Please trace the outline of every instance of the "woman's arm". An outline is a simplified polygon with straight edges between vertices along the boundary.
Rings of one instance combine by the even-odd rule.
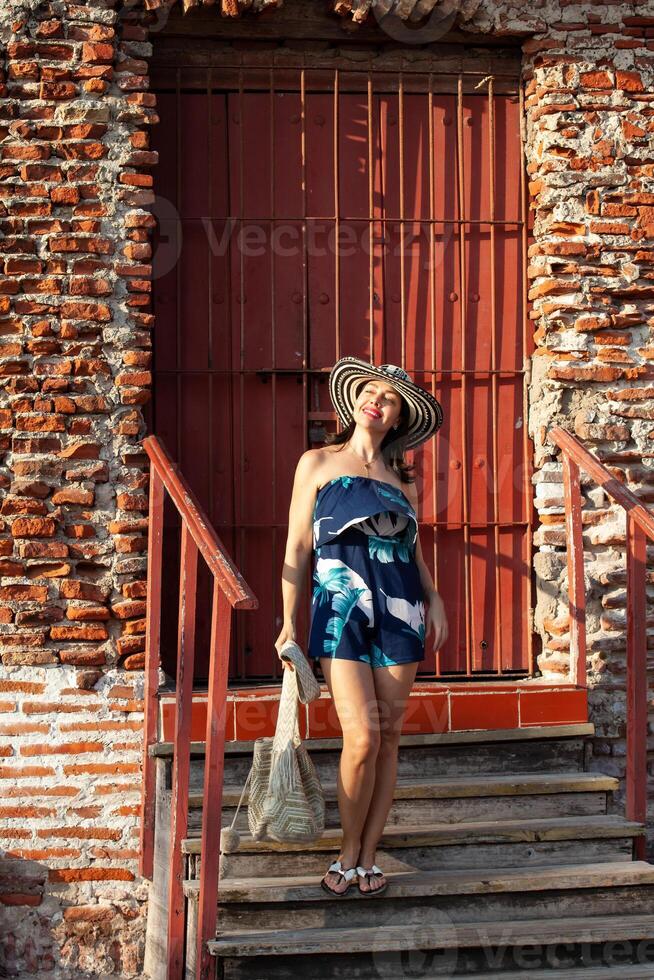
[[[310,559],[313,548],[313,512],[316,496],[316,476],[317,460],[315,450],[307,450],[300,458],[296,467],[289,511],[287,539],[281,581],[283,604],[283,625],[275,644],[278,650],[287,639],[295,639],[295,631],[297,612],[301,599],[307,564]]]

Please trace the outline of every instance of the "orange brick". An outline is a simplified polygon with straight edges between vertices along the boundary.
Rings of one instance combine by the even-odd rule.
[[[90,852],[90,856],[111,860],[137,860],[140,855],[139,849],[125,848],[114,848],[100,845],[91,847]]]
[[[48,808],[32,806],[0,806],[0,817],[8,819],[21,818],[44,818],[56,815],[56,810],[52,808]]]
[[[61,754],[79,754],[105,751],[105,746],[99,742],[72,742],[74,743],[50,744],[31,744],[21,746],[20,751],[21,755],[26,756],[54,755]]]
[[[77,188],[69,186],[54,187],[50,192],[50,197],[53,203],[60,205],[73,205],[78,203],[80,199],[79,191]]]
[[[41,828],[37,830],[37,837],[62,837],[76,839],[119,840],[122,835],[122,831],[117,829],[102,828],[96,827],[80,827],[75,827]]]
[[[132,805],[127,805],[119,807],[115,810],[111,811],[112,815],[122,816],[126,816],[137,815],[140,813],[140,804],[134,804]]]
[[[55,770],[50,767],[38,766],[26,766],[22,767],[16,766],[0,766],[0,778],[8,778],[12,779],[30,777],[34,777],[51,776],[55,775]]]
[[[0,735],[7,736],[15,736],[25,734],[48,734],[50,729],[48,724],[37,724],[23,723],[15,722],[17,723],[0,724]]]
[[[102,810],[100,806],[87,806],[85,807],[76,807],[68,808],[67,813],[72,814],[82,819],[91,819],[97,817],[101,814]]]
[[[9,850],[5,852],[7,856],[20,858],[25,860],[40,861],[44,861],[49,859],[66,858],[77,858],[81,856],[81,850],[74,848],[58,848],[33,849],[22,849]]]
[[[61,663],[79,666],[96,666],[106,664],[106,655],[101,649],[90,650],[72,649],[63,649],[59,651],[59,656]]]
[[[89,697],[97,699],[98,697],[98,692],[94,690],[89,690],[85,688],[62,688],[59,692],[60,696],[70,696],[86,698]]]
[[[94,785],[93,792],[97,795],[120,795],[122,796],[131,793],[135,793],[140,794],[142,788],[140,783],[134,784],[125,783],[125,784],[112,783],[105,785]]]
[[[644,92],[645,88],[639,73],[634,71],[616,70],[616,87],[627,91],[636,92]]]
[[[124,703],[116,702],[109,702],[108,708],[113,711],[130,713],[133,712],[142,712],[144,709],[144,700],[132,700]]]
[[[605,71],[592,71],[590,72],[581,72],[579,78],[580,86],[583,88],[596,90],[599,89],[612,89],[613,83],[610,74]]]
[[[109,763],[105,764],[95,763],[71,765],[64,766],[64,774],[69,775],[94,774],[97,775],[118,773],[122,774],[135,773],[140,771],[140,765],[135,763]]]
[[[140,731],[143,727],[141,721],[94,721],[79,723],[61,723],[58,727],[61,732],[73,731],[78,732],[91,731],[95,732],[106,731],[114,731],[118,732],[127,731]]]
[[[65,921],[74,921],[95,922],[106,921],[112,919],[116,913],[113,906],[77,906],[65,908],[63,913]]]
[[[0,680],[0,692],[40,693],[45,689],[45,684],[34,682],[6,680]]]
[[[120,698],[132,698],[135,692],[133,687],[125,685],[120,685],[116,684],[109,689],[108,694],[109,697]]]
[[[10,601],[14,600],[19,601],[32,600],[38,602],[44,602],[47,598],[47,587],[16,584],[0,588],[0,601]]]
[[[98,626],[87,625],[85,626],[53,626],[51,629],[51,636],[53,640],[105,640],[108,636],[107,629],[103,626]]]
[[[0,786],[0,797],[6,798],[35,796],[51,797],[49,796],[62,797],[71,797],[79,795],[80,790],[75,786],[65,786],[44,787],[38,786],[16,786],[8,787]]]
[[[12,525],[12,533],[15,538],[48,537],[54,536],[56,529],[56,525],[55,521],[49,518],[16,518]]]
[[[100,709],[100,705],[84,704],[79,705],[77,704],[62,702],[25,702],[21,708],[25,714],[74,713],[97,711]]]
[[[61,869],[50,869],[48,877],[50,882],[65,882],[88,881],[115,880],[133,881],[135,877],[134,873],[122,868],[112,868],[90,867],[89,868]]]

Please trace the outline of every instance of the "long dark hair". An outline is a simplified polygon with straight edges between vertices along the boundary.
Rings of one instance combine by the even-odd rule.
[[[414,464],[406,462],[404,458],[410,418],[408,404],[400,394],[400,414],[397,428],[391,427],[385,435],[380,447],[382,457],[386,465],[396,473],[402,483],[415,483]],[[326,436],[324,445],[330,445],[345,444],[352,436],[356,427],[356,423],[353,417],[348,424],[339,432],[330,433]],[[362,389],[358,388],[356,398]]]

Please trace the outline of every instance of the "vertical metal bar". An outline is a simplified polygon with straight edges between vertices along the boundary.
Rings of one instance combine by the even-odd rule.
[[[404,237],[405,229],[404,168],[404,107],[403,74],[400,69],[399,74],[398,99],[398,123],[399,145],[399,179],[400,225],[400,291],[401,305],[400,309],[401,315],[401,346],[400,363],[402,367],[406,367],[406,309],[405,286],[405,241]]]
[[[373,129],[372,120],[373,116],[372,95],[372,77],[370,69],[367,74],[367,128],[368,150],[368,203],[369,217],[368,221],[369,241],[369,354],[371,363],[375,363],[374,330],[375,317],[374,312],[374,180],[373,169],[374,165],[373,146]]]
[[[189,532],[187,522],[182,519],[181,540],[177,667],[174,748],[172,771],[170,849],[170,871],[168,895],[167,957],[168,963],[167,980],[183,980],[184,966],[185,904],[183,891],[184,871],[184,857],[181,844],[187,833],[190,761],[190,745],[193,675],[195,644],[195,621],[198,548]]]
[[[457,177],[459,213],[459,288],[462,366],[461,383],[461,449],[463,476],[462,483],[463,487],[462,500],[463,505],[464,567],[465,608],[464,612],[466,637],[466,676],[472,676],[471,625],[471,594],[469,504],[467,437],[467,375],[466,352],[467,341],[466,320],[467,287],[466,272],[465,213],[465,186],[463,120],[463,75],[459,72],[457,82],[457,134],[458,156]]]
[[[228,176],[228,185],[225,196],[227,208],[229,234],[227,240],[227,249],[223,274],[225,278],[225,309],[224,313],[227,342],[223,354],[225,366],[225,396],[229,416],[225,424],[229,441],[224,448],[229,467],[229,472],[236,472],[234,353],[234,334],[233,255],[233,240],[232,232],[234,227],[233,206],[233,190],[231,178],[231,169],[233,149],[230,145],[229,131],[231,100],[231,91],[223,93],[222,103],[225,114],[225,134],[224,145],[222,149],[225,171]],[[238,661],[238,653],[244,628],[237,620],[234,641],[235,655],[234,660]],[[232,529],[236,527],[237,519],[237,505],[235,493],[231,492],[230,515]],[[239,542],[235,531],[229,545],[231,551],[235,553]],[[238,673],[238,662],[236,662],[234,674]]]
[[[305,445],[308,449],[308,413],[309,391],[307,372],[309,365],[308,348],[308,275],[307,234],[307,171],[306,148],[306,53],[303,51],[303,65],[300,78],[301,124],[302,224],[302,287],[303,309],[302,332],[302,423]]]
[[[239,66],[238,77],[239,111],[239,215],[238,220],[239,234],[237,239],[239,246],[239,391],[239,488],[237,510],[240,527],[239,546],[237,561],[239,568],[244,568],[244,559],[246,544],[246,530],[244,526],[245,500],[244,490],[245,484],[244,444],[245,394],[244,388],[245,382],[245,328],[244,305],[244,251],[242,239],[244,220],[244,134],[243,68]],[[237,669],[241,679],[246,677],[245,647],[247,643],[243,642],[240,646],[240,655]]]
[[[205,737],[206,750],[204,775],[200,881],[198,913],[196,961],[196,977],[200,980],[209,980],[214,976],[215,960],[209,953],[206,942],[216,937],[218,909],[220,833],[219,829],[222,825],[222,809],[228,670],[232,609],[218,582],[214,578],[213,587],[212,614],[206,732]]]
[[[433,80],[433,73],[430,72],[428,78],[427,104],[428,108],[428,160],[429,182],[429,266],[430,274],[429,281],[432,364],[431,391],[436,394],[436,308],[435,288],[436,290],[435,231],[434,214],[435,210],[434,189],[435,171],[434,167]],[[438,459],[439,439],[432,441],[432,476],[433,512],[432,518],[435,526],[437,517],[438,489]],[[432,553],[434,573],[433,577],[435,588],[439,587],[437,557],[437,530],[434,525],[432,532]],[[436,654],[435,663],[435,673],[440,676],[442,652],[439,648]]]
[[[270,111],[269,142],[270,164],[269,204],[271,217],[269,224],[270,267],[271,271],[270,287],[271,297],[271,361],[273,369],[271,378],[272,412],[272,553],[270,566],[273,625],[277,622],[277,605],[278,599],[277,576],[277,424],[277,339],[275,273],[275,251],[273,245],[275,240],[276,222],[275,191],[275,75],[274,68],[271,64],[269,72]],[[270,674],[271,679],[278,678],[282,669],[279,663]]]
[[[176,289],[176,371],[176,457],[179,465],[183,464],[182,453],[183,449],[182,394],[182,331],[181,327],[182,315],[181,299],[183,286],[182,279],[183,265],[181,252],[175,265]],[[182,169],[183,154],[182,125],[181,71],[178,67],[175,73],[177,121],[177,151],[176,172],[177,210],[179,218],[178,225],[178,232],[181,236],[181,245],[182,251],[184,246],[184,225]]]
[[[523,435],[522,465],[524,474],[523,493],[526,526],[525,539],[526,552],[525,565],[531,570],[533,545],[533,461],[529,439],[529,388],[531,377],[531,353],[527,361],[529,318],[528,271],[528,241],[529,193],[526,172],[526,128],[524,90],[522,83],[518,85],[519,93],[520,144],[521,150],[520,181],[520,200],[521,242],[522,246],[521,263],[523,289],[522,304],[523,401],[522,413],[523,421],[522,431]],[[527,659],[529,674],[534,673],[536,666],[532,627],[528,625],[527,632]],[[533,587],[531,574],[526,575],[528,624],[533,607]]]
[[[492,473],[493,519],[495,582],[495,643],[493,653],[493,660],[496,673],[502,674],[502,628],[501,573],[498,478],[499,462],[498,433],[495,421],[499,418],[498,405],[498,382],[496,300],[496,230],[495,226],[496,212],[495,187],[495,123],[493,78],[491,75],[488,86],[489,134],[490,228],[490,257],[491,273],[490,277],[491,299],[491,389]]]
[[[339,71],[337,67],[334,72],[333,125],[333,140],[334,198],[335,228],[335,361],[341,358],[340,328],[340,224],[339,163]],[[337,419],[337,428],[341,427]]]
[[[208,246],[207,251],[208,266],[207,271],[208,342],[208,350],[207,354],[209,373],[207,378],[208,398],[208,417],[207,421],[209,469],[208,476],[209,489],[208,514],[213,525],[216,521],[215,510],[214,473],[215,469],[214,456],[214,386],[215,380],[212,372],[214,367],[213,334],[213,270],[214,266],[212,248]],[[212,67],[207,68],[207,90],[208,112],[207,127],[208,133],[207,142],[209,162],[214,160],[213,148],[214,132],[213,115],[214,107],[212,77]],[[213,230],[213,214],[214,210],[213,185],[210,168],[208,179],[208,191],[207,195],[208,209],[208,227]]]
[[[156,743],[158,726],[158,699],[160,651],[162,553],[164,492],[163,483],[153,464],[150,463],[149,510],[147,566],[144,721],[142,767],[140,847],[139,874],[151,880],[153,872],[155,815],[155,759],[149,755],[149,747]]]
[[[647,724],[648,710],[646,608],[646,535],[642,528],[638,526],[627,511],[626,515],[627,527],[627,733],[626,760],[626,818],[645,824],[647,817]],[[646,860],[646,836],[642,834],[634,840],[634,858],[641,860]]]
[[[305,449],[309,448],[309,437],[308,414],[311,388],[309,382],[308,371],[310,359],[309,350],[308,265],[307,230],[307,164],[306,131],[307,110],[306,103],[306,53],[303,51],[300,82],[301,122],[302,230],[302,288],[303,306],[302,329],[302,429]],[[311,590],[312,565],[308,562],[305,574],[306,593],[310,598]]]
[[[570,623],[570,678],[572,683],[581,686],[586,686],[586,628],[585,603],[584,566],[579,468],[576,462],[564,451],[562,455],[563,482],[564,488],[567,553],[568,593]]]

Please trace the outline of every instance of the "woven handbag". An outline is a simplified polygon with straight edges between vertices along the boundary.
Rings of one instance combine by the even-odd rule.
[[[280,659],[289,661],[294,667],[294,674],[297,680],[297,697],[301,703],[308,703],[320,697],[320,686],[308,662],[299,645],[294,640],[286,640],[279,652]]]
[[[306,747],[301,741],[298,722],[298,696],[309,701],[320,695],[320,688],[301,649],[292,640],[282,647],[278,655],[293,662],[295,670],[285,669],[276,727],[274,736],[257,738],[254,743],[253,762],[230,828],[223,828],[221,835],[221,851],[226,852],[238,849],[238,832],[233,828],[248,782],[250,786],[248,801],[248,826],[254,840],[271,840],[279,842],[313,842],[323,833],[325,821],[325,797],[320,780]]]

